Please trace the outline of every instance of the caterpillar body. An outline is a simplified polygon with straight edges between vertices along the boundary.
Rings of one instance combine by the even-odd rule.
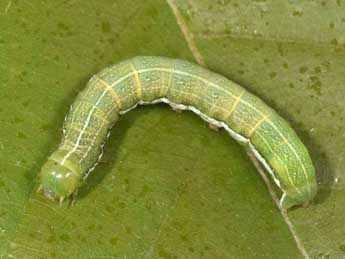
[[[135,57],[105,68],[90,79],[86,87],[77,97],[65,119],[62,141],[58,149],[52,153],[47,162],[43,166],[40,173],[40,187],[48,198],[63,200],[75,192],[82,182],[95,167],[101,158],[103,146],[110,129],[120,116],[141,104],[167,103],[175,109],[190,110],[208,122],[224,129],[239,142],[245,143],[270,174],[275,183],[282,191],[280,206],[285,209],[308,202],[315,196],[317,188],[314,168],[307,150],[287,122],[261,100],[238,85],[224,77],[195,64],[181,60],[162,57]]]

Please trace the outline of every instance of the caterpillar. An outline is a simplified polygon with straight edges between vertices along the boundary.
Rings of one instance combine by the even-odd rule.
[[[46,197],[62,202],[67,197],[72,196],[81,185],[83,181],[96,166],[100,160],[103,152],[103,146],[114,123],[124,114],[133,109],[138,105],[161,103],[167,103],[175,109],[190,110],[212,125],[223,128],[237,141],[246,145],[249,149],[262,164],[280,189],[282,193],[279,204],[283,209],[309,202],[315,196],[317,189],[314,166],[307,150],[288,123],[260,99],[247,91],[237,84],[224,77],[198,65],[186,61],[162,57],[139,56],[121,62],[103,69],[89,80],[85,89],[80,92],[75,101],[71,106],[69,114],[65,117],[62,140],[57,150],[51,154],[39,173],[40,188]]]

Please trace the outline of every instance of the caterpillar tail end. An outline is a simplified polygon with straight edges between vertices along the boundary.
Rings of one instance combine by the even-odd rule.
[[[284,192],[279,202],[279,206],[282,210],[287,211],[288,211],[292,208],[298,206],[305,208],[307,208],[311,203],[311,201],[314,196],[308,197],[308,199],[302,198],[304,199],[302,199],[298,197],[293,197],[289,196],[285,193]]]

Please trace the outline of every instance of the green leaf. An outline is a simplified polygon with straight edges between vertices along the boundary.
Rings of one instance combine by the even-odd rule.
[[[246,1],[219,0],[165,1],[73,0],[59,1],[36,0],[28,1],[8,0],[0,2],[0,175],[0,258],[250,258],[341,258],[345,256],[345,243],[343,226],[344,176],[344,102],[345,90],[344,56],[345,4],[341,1],[273,1],[266,0]],[[320,186],[318,196],[308,208],[297,208],[287,214],[281,213],[272,200],[269,190],[243,149],[223,131],[212,132],[203,121],[189,111],[178,115],[165,105],[138,108],[124,116],[113,129],[101,163],[87,180],[87,184],[80,190],[74,205],[61,207],[36,193],[37,184],[36,177],[47,156],[56,149],[60,139],[62,123],[71,103],[90,77],[105,66],[136,55],[156,55],[173,57],[198,62],[238,83],[259,96],[290,122],[310,151],[317,170]]]

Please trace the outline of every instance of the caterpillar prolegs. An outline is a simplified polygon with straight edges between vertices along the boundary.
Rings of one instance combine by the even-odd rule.
[[[90,79],[86,87],[77,97],[65,119],[62,141],[57,150],[51,154],[40,173],[40,183],[45,195],[49,198],[62,200],[75,192],[82,182],[95,167],[100,159],[104,143],[111,127],[118,120],[119,116],[141,104],[167,103],[176,109],[191,110],[205,120],[218,127],[222,127],[239,142],[245,143],[267,170],[276,184],[282,191],[280,206],[285,209],[310,201],[316,193],[317,187],[314,168],[307,150],[288,123],[262,101],[258,98],[233,82],[222,76],[190,62],[162,57],[135,57],[104,69]]]

